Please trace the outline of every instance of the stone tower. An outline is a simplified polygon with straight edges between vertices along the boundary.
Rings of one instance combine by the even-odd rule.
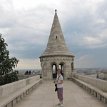
[[[55,10],[55,13],[53,23],[51,28],[50,35],[48,41],[47,47],[43,54],[40,56],[40,60],[42,69],[42,77],[45,79],[52,79],[56,78],[56,71],[59,67],[62,71],[62,73],[65,79],[70,77],[73,71],[74,67],[74,55],[70,53],[66,45],[63,34],[61,28],[57,14],[57,10]]]

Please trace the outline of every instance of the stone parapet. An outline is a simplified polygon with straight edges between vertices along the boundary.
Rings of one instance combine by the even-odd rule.
[[[93,86],[103,91],[103,92],[107,92],[107,81],[106,81],[99,79],[86,76],[77,74],[74,74],[74,77],[80,80]]]
[[[20,90],[30,84],[35,82],[35,81],[39,80],[40,77],[38,76],[33,76],[35,77],[31,77],[26,79],[21,80],[11,83],[1,86],[0,87],[0,97],[4,97],[9,95],[15,92]]]
[[[42,81],[40,78],[40,76],[36,76],[32,77],[25,79],[15,82],[11,83],[6,85],[0,86],[0,107],[14,107],[14,105],[20,101],[21,99],[22,101],[22,98],[28,94],[34,89],[37,87],[38,87],[38,86]]]
[[[96,98],[104,103],[107,103],[107,93],[102,91],[102,90],[99,89],[91,85],[76,78],[72,77],[72,81],[79,85],[79,86],[85,90],[92,95],[96,97]]]

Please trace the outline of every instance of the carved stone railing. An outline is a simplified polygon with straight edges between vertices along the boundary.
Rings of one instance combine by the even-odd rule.
[[[106,81],[99,79],[87,76],[76,74],[75,73],[74,77],[80,80],[93,86],[103,91],[103,92],[107,92],[107,81]]]
[[[19,81],[8,84],[1,86],[0,87],[0,107],[14,107],[15,103],[16,105],[21,99],[22,101],[22,98],[28,94],[36,88],[38,87],[38,86],[42,81],[40,78],[40,76],[33,76],[35,77],[26,78],[28,79],[19,80]]]
[[[93,95],[101,101],[105,103],[107,103],[107,81],[102,80],[90,77],[82,75],[76,74],[74,74],[72,78],[73,81],[88,92]]]

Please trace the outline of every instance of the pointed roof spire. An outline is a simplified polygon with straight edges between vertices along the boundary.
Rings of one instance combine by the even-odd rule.
[[[68,49],[65,43],[64,37],[62,31],[59,21],[57,13],[57,11],[55,8],[55,13],[52,26],[51,29],[49,38],[46,50],[45,51],[42,56],[55,55],[70,55],[71,57],[71,54]]]
[[[57,9],[55,9],[55,13],[57,13]]]
[[[55,9],[55,13],[52,26],[50,34],[53,30],[56,30],[54,29],[55,27],[57,31],[58,30],[62,32],[61,28],[58,17],[57,13],[57,9]],[[57,28],[58,28],[58,29],[57,30]]]

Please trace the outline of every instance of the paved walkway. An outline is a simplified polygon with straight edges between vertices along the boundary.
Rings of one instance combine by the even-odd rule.
[[[27,96],[20,102],[19,103],[19,104],[15,106],[17,107],[57,107],[56,105],[58,102],[57,95],[56,97],[56,92],[54,92],[54,85],[52,81],[44,81],[46,82],[42,82],[44,83],[42,84],[35,90],[29,95]],[[64,107],[107,107],[107,105],[104,104],[91,95],[90,95],[85,91],[81,88],[72,82],[70,81],[64,81]]]

